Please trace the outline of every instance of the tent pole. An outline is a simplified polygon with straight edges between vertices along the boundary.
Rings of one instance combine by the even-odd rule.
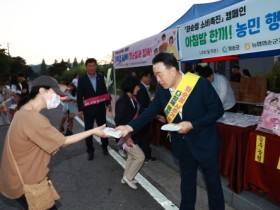
[[[178,62],[179,66],[179,70],[183,72],[182,69],[182,65],[181,67],[182,64],[180,59]],[[184,73],[185,73],[185,72],[184,71]]]
[[[185,71],[185,67],[183,72],[182,70],[182,66],[181,57],[181,50],[179,46],[179,40],[180,36],[179,38],[179,32],[178,34],[180,26],[178,26],[176,27],[177,31],[177,35],[176,33],[177,37],[177,44],[178,52],[180,59],[179,61],[178,59],[179,69],[179,70],[185,74],[186,72]]]
[[[114,86],[114,94],[117,95],[116,82],[116,74],[114,66],[113,68],[113,72]]]

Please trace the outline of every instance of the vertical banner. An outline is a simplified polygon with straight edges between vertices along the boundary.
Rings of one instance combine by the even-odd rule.
[[[114,67],[115,69],[124,68],[128,68],[135,67],[152,65],[152,60],[155,55],[160,52],[166,52],[171,53],[179,60],[178,46],[177,33],[177,28],[167,30],[163,32],[137,42],[130,45],[117,50],[113,52]]]
[[[264,163],[265,150],[265,146],[266,138],[267,137],[258,135],[256,137],[256,142],[255,157],[255,161],[257,162]]]
[[[256,1],[252,0],[246,0],[200,18],[188,22],[180,26],[178,31],[179,35],[180,56],[182,61],[193,60],[199,59],[242,54],[264,51],[279,49],[280,47],[280,0],[260,0]]]
[[[111,86],[113,82],[112,77],[112,70],[110,67],[107,72],[106,81],[106,86],[107,90],[108,90],[110,86]]]

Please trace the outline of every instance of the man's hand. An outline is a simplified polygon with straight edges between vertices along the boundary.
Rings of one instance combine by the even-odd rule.
[[[126,146],[133,147],[134,142],[133,141],[130,137],[125,143],[128,145]]]
[[[186,121],[184,121],[177,124],[177,125],[181,126],[181,129],[177,132],[181,134],[187,134],[192,128],[193,130],[193,127],[191,123],[192,122]]]
[[[123,125],[125,126],[122,125],[117,127],[116,126],[115,130],[120,130],[124,133],[123,134],[121,137],[122,138],[126,137],[129,133],[133,131],[133,128],[132,127],[128,125]]]

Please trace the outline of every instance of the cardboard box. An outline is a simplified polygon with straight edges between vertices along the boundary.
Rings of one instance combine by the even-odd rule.
[[[239,90],[238,101],[246,102],[259,103],[263,103],[266,95],[267,89],[267,79],[263,77],[256,77],[246,78],[242,77],[240,83]]]
[[[230,81],[230,84],[233,90],[235,97],[236,101],[239,101],[239,93],[240,83],[236,82],[234,82]]]

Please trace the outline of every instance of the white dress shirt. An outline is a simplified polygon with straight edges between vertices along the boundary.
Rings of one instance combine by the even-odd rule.
[[[221,100],[223,105],[224,110],[228,110],[234,106],[236,102],[234,93],[232,88],[228,80],[225,76],[220,74],[214,73],[214,80],[212,83],[213,86]]]

